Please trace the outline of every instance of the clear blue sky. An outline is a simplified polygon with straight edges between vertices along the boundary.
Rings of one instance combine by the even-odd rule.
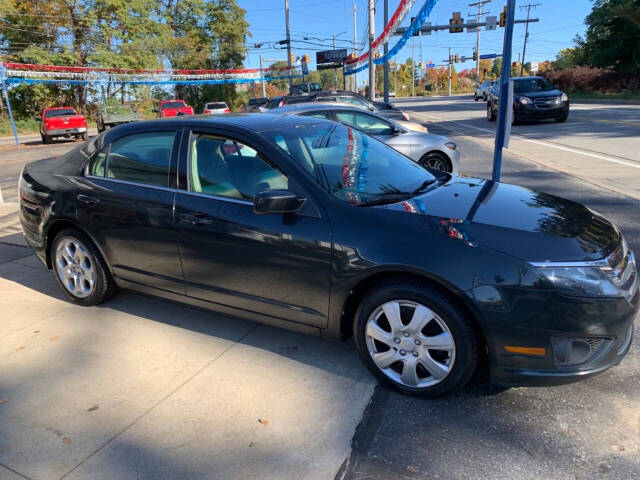
[[[366,39],[367,13],[368,0],[290,0],[290,23],[293,53],[297,56],[308,53],[312,59],[311,68],[315,68],[315,50],[332,49],[332,35],[338,33],[337,46],[353,49],[353,4],[357,4],[357,40],[360,48]],[[538,7],[531,9],[531,16],[539,18],[539,23],[530,23],[526,57],[526,61],[537,61],[552,60],[560,49],[571,46],[574,35],[585,33],[584,18],[591,10],[592,2],[588,0],[517,0],[516,19],[526,18],[526,11],[518,7],[522,5],[540,3]],[[252,36],[249,40],[250,50],[246,65],[252,67],[258,67],[260,54],[270,59],[286,59],[286,51],[273,49],[273,41],[285,39],[284,0],[238,0],[238,4],[247,10],[247,18]],[[426,62],[430,60],[439,63],[446,58],[448,47],[452,47],[452,53],[471,56],[476,43],[476,33],[465,33],[452,34],[443,31],[427,36],[415,37],[415,57]],[[452,12],[459,11],[465,19],[478,7],[467,7],[476,0],[440,0],[434,8],[428,21],[438,25],[447,24]],[[499,28],[495,31],[481,31],[480,53],[501,53],[504,28]],[[515,25],[513,55],[516,60],[523,47],[525,25]],[[376,37],[383,29],[383,0],[376,0]],[[505,0],[494,0],[482,9],[497,17],[505,4]],[[397,57],[396,61],[402,62],[411,55],[411,40]],[[402,26],[408,25],[410,16],[415,14],[423,4],[423,0],[418,0]],[[475,66],[473,61],[456,65],[457,71]],[[398,4],[399,0],[389,0],[390,17]],[[252,48],[254,44],[265,42],[261,49]],[[390,47],[400,38],[393,37]]]

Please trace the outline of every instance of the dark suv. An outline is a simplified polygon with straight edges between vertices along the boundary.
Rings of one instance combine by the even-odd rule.
[[[557,122],[563,122],[567,120],[569,112],[569,99],[565,93],[557,89],[543,77],[517,77],[511,79],[514,83],[513,108],[513,123],[524,121],[547,119],[553,119]],[[496,81],[490,91],[487,103],[487,120],[494,121],[497,117],[500,89],[500,82]]]

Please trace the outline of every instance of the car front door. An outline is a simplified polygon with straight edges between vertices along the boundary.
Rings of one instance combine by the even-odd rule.
[[[265,146],[254,148],[240,138],[212,131],[193,131],[185,141],[180,172],[185,184],[176,197],[176,225],[179,232],[181,255],[187,295],[237,309],[324,328],[328,314],[330,283],[331,243],[329,222],[319,205],[293,178],[279,168],[273,161],[278,155],[276,148],[264,150]],[[288,190],[308,200],[296,214],[255,214],[252,201],[256,194],[267,189]]]
[[[120,137],[102,148],[91,160],[85,176],[79,179],[76,191],[76,202],[78,219],[100,247],[116,277],[147,286],[184,294],[184,286],[173,216],[175,189],[170,188],[170,171],[176,166],[179,131],[174,128],[161,131],[141,132]]]

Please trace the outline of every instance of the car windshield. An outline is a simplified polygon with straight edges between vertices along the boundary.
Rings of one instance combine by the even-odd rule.
[[[249,100],[248,104],[251,105],[263,105],[267,103],[268,101],[268,99],[264,98],[253,98]]]
[[[185,104],[182,102],[167,102],[163,104],[162,104],[160,108],[163,109],[169,109],[169,108],[173,109],[180,108],[184,108]]]
[[[224,109],[228,108],[226,104],[221,102],[216,102],[218,103],[210,103],[206,104],[206,109]]]
[[[546,79],[542,78],[531,78],[529,79],[524,79],[518,80],[514,82],[514,93],[524,93],[542,91],[549,91],[555,89]]]
[[[49,110],[45,112],[45,118],[49,118],[61,116],[65,116],[76,115],[76,113],[73,109],[67,108],[60,108],[62,109]]]
[[[392,203],[408,198],[420,188],[437,180],[432,174],[387,145],[356,130],[334,122],[321,121],[316,123],[263,132],[262,135],[283,150],[296,162],[304,168],[329,190],[332,195],[353,205],[365,205],[371,203]]]

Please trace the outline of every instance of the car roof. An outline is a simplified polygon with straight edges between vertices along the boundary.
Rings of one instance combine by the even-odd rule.
[[[283,113],[297,113],[315,111],[338,110],[349,110],[362,113],[371,113],[361,108],[347,104],[339,103],[317,102],[309,102],[307,103],[303,103],[285,106],[278,108],[278,112]]]
[[[294,127],[303,124],[313,124],[327,120],[315,118],[295,116],[280,113],[280,108],[277,113],[233,113],[216,116],[202,115],[188,115],[159,119],[146,120],[127,124],[119,126],[117,132],[122,133],[134,133],[141,130],[147,130],[150,126],[159,129],[166,128],[199,127],[204,128],[214,126],[250,130],[256,133],[272,130],[278,128]]]

